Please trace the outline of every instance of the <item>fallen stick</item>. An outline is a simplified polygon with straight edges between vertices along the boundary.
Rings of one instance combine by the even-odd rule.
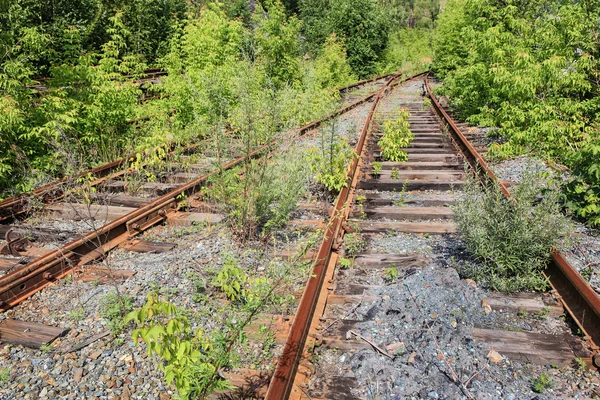
[[[61,351],[61,353],[65,354],[77,351],[87,346],[96,341],[109,335],[111,331],[107,331],[93,336],[85,340],[79,344],[73,346],[65,350]]]
[[[365,337],[359,334],[352,330],[349,330],[348,333],[354,335],[359,338],[363,340],[369,344],[379,352],[383,355],[393,360],[395,359],[395,356],[393,356],[386,352],[386,351],[382,349],[373,342]]]

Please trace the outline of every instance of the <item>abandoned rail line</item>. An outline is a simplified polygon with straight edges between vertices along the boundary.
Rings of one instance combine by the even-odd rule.
[[[362,253],[353,255],[344,244],[344,236],[358,232],[369,235],[380,234],[390,231],[421,235],[441,235],[455,232],[452,213],[448,207],[454,200],[454,190],[460,190],[465,178],[462,161],[466,159],[471,169],[479,175],[483,184],[498,180],[483,158],[458,127],[431,91],[427,74],[419,74],[406,81],[417,81],[432,101],[434,107],[423,107],[422,96],[413,94],[400,97],[391,94],[399,84],[393,76],[381,90],[370,109],[355,150],[360,157],[349,166],[347,187],[343,188],[336,200],[315,260],[311,278],[307,283],[283,350],[266,395],[266,399],[357,398],[362,385],[352,376],[325,376],[309,360],[316,347],[352,350],[373,347],[385,357],[395,358],[371,341],[357,333],[363,321],[344,321],[370,294],[372,286],[366,276],[368,271],[378,271],[380,276],[388,266],[404,277],[410,275],[412,268],[426,265],[421,257],[415,255]],[[553,253],[551,263],[544,273],[552,286],[555,297],[575,321],[584,334],[584,342],[566,350],[567,359],[584,358],[600,367],[598,348],[600,341],[600,304],[598,296],[561,254]],[[373,161],[382,161],[377,144],[383,120],[390,119],[401,106],[410,112],[410,128],[416,138],[408,149],[408,162],[384,162],[381,174],[373,170]],[[531,346],[526,351],[516,345],[511,350],[511,339],[503,336],[503,332],[479,330],[480,339],[516,358],[548,362],[553,356],[537,358],[536,352],[561,344],[551,334],[543,338],[520,338]],[[352,309],[343,315],[330,316],[330,309],[341,304],[352,304]],[[349,273],[341,261],[341,250],[354,261]],[[463,395],[473,398],[464,384],[453,376]],[[319,378],[324,385],[311,395],[307,393]],[[537,298],[538,308],[556,307],[557,303],[549,305]],[[510,191],[503,182],[498,182],[503,193],[509,198]],[[398,199],[397,192],[402,198],[408,189],[413,200]],[[506,296],[499,304],[519,301]],[[542,346],[532,345],[536,340],[542,340]],[[327,332],[334,324],[343,325]]]
[[[143,196],[131,196],[124,193],[128,184],[127,180],[130,163],[136,159],[135,154],[80,174],[74,178],[66,179],[43,186],[30,193],[7,199],[0,203],[0,220],[4,223],[0,228],[6,240],[2,253],[13,257],[1,259],[3,270],[10,272],[0,278],[0,310],[7,310],[46,286],[90,262],[105,256],[107,252],[155,225],[166,221],[180,225],[186,225],[212,218],[208,213],[187,213],[178,211],[179,204],[198,193],[211,177],[219,173],[220,169],[212,170],[211,162],[195,163],[194,151],[200,150],[192,145],[179,161],[187,163],[185,167],[178,165],[173,170],[161,177],[162,182],[140,182],[138,190]],[[23,219],[40,208],[53,209],[56,213],[109,221],[105,224],[95,224],[92,229],[77,239],[54,251],[48,251],[34,246],[9,222],[18,218]],[[339,89],[341,93],[347,93],[344,107],[325,117],[299,128],[296,133],[301,136],[313,131],[324,122],[351,110],[375,97],[377,92],[355,98],[349,90],[369,84],[377,87],[387,76],[368,79]],[[231,161],[222,166],[223,170],[231,169],[249,159],[263,156],[275,150],[276,140],[248,153],[231,157]],[[73,199],[79,195],[78,190],[83,188],[88,191],[88,196],[101,199],[100,203],[89,203],[90,198],[79,198],[80,203],[57,203],[69,193]],[[144,249],[144,245],[136,240],[130,244],[130,249]],[[106,198],[101,198],[100,192],[107,194]],[[89,178],[81,185],[81,178]],[[43,236],[45,232],[35,232]]]
[[[314,252],[314,263],[294,316],[286,316],[279,333],[283,346],[271,378],[254,389],[253,396],[271,399],[347,399],[367,397],[360,368],[354,374],[339,372],[351,369],[344,362],[323,356],[327,351],[338,350],[353,352],[367,349],[379,357],[393,361],[405,345],[369,338],[364,328],[386,319],[368,312],[358,319],[360,307],[386,301],[386,282],[407,279],[430,262],[431,255],[416,253],[397,254],[381,252],[375,244],[391,231],[420,239],[454,233],[456,229],[450,207],[465,181],[467,173],[477,173],[483,184],[498,180],[483,158],[431,91],[427,72],[402,80],[399,74],[376,77],[339,89],[345,97],[345,106],[333,114],[298,129],[297,135],[307,135],[325,122],[371,101],[355,150],[359,156],[348,168],[348,186],[342,189],[329,212],[329,220],[317,221],[325,230],[320,245]],[[205,205],[194,197],[216,172],[210,164],[198,162],[194,154],[201,146],[188,149],[174,160],[179,164],[157,182],[139,182],[143,196],[124,195],[129,167],[134,155],[86,172],[75,178],[52,183],[27,194],[0,202],[0,230],[7,237],[4,252],[12,256],[0,259],[0,266],[9,273],[0,278],[0,310],[5,311],[59,279],[74,272],[85,274],[85,267],[119,246],[132,251],[163,252],[171,248],[167,245],[139,240],[135,236],[161,223],[187,226],[200,221],[219,222],[220,218],[204,210]],[[555,253],[545,274],[554,289],[551,298],[529,293],[521,297],[501,296],[486,299],[486,307],[516,311],[524,307],[533,312],[549,309],[555,316],[567,311],[584,334],[582,339],[546,334],[502,331],[497,329],[476,328],[473,337],[508,358],[543,363],[567,363],[578,357],[598,367],[598,346],[600,342],[600,299],[562,255]],[[70,219],[80,214],[95,215],[99,223],[79,238],[49,253],[33,245],[11,223],[33,216],[39,208]],[[383,163],[377,143],[383,122],[394,117],[401,107],[409,111],[410,128],[416,137],[407,150],[408,161]],[[262,157],[276,150],[274,141],[244,155],[232,153],[223,168],[230,169],[250,158]],[[438,357],[448,368],[449,379],[462,397],[473,398],[468,387],[471,380],[461,380],[450,366],[449,356],[440,349]],[[37,345],[61,334],[57,327],[40,334],[39,340],[18,338],[18,327],[7,327],[16,343]],[[102,204],[65,202],[80,195],[80,188],[86,188],[94,200],[100,198],[100,192],[110,193]],[[349,236],[368,236],[368,245],[357,251],[350,249]],[[352,96],[351,90],[370,83],[377,90],[365,96]],[[431,332],[438,316],[427,317],[421,330]],[[244,371],[235,376],[235,382],[244,383],[252,372]],[[409,299],[420,311],[419,300],[408,289]],[[498,182],[506,196],[510,196],[509,188],[502,182]],[[373,162],[381,162],[381,171],[374,171]],[[343,259],[351,259],[352,268],[342,265]],[[184,200],[192,211],[180,211]],[[314,354],[320,354],[325,361],[313,361]],[[432,106],[422,104],[425,96],[431,99]],[[409,358],[413,363],[418,350],[414,349]],[[56,234],[33,230],[39,236]],[[471,172],[465,171],[463,161],[469,164]]]

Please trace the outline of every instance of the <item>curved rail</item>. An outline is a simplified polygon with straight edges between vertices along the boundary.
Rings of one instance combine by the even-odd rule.
[[[558,295],[560,300],[565,308],[573,318],[590,343],[595,353],[599,350],[600,342],[600,298],[571,264],[560,253],[552,252],[552,258],[547,268],[543,273],[552,287]],[[473,169],[479,173],[481,177],[497,184],[506,197],[510,199],[510,193],[507,187],[497,178],[484,159],[470,143],[453,120],[443,108],[438,100],[431,90],[427,74],[425,84],[428,95],[435,109],[442,121],[446,123],[458,146]],[[594,365],[600,368],[600,354],[596,354],[593,358]]]

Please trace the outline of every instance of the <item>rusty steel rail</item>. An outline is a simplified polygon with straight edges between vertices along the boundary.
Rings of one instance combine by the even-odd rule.
[[[17,216],[25,214],[30,210],[29,203],[30,198],[40,199],[42,203],[49,203],[60,199],[62,195],[62,191],[61,186],[71,181],[87,176],[91,174],[97,181],[108,176],[128,163],[136,159],[136,155],[134,154],[89,170],[83,172],[73,177],[66,177],[39,187],[30,192],[24,193],[7,198],[0,202],[0,223],[13,219]],[[369,101],[377,94],[374,92],[333,113],[322,119],[309,124],[299,129],[313,129],[319,126],[319,124],[329,119],[346,112],[367,101]],[[337,89],[341,94],[349,89],[382,79],[391,75],[383,75],[368,79]],[[141,117],[128,122],[133,123],[144,120],[150,117]],[[170,110],[173,114],[176,110]],[[156,71],[161,73],[165,71]]]
[[[593,362],[596,367],[600,368],[600,327],[600,298],[590,286],[564,256],[556,252],[552,252],[549,264],[543,273],[565,308],[582,331],[594,353]],[[498,185],[506,198],[510,198],[510,190],[497,178],[484,159],[470,143],[453,120],[443,108],[438,100],[431,90],[427,74],[425,81],[425,87],[434,107],[440,118],[447,126],[456,143],[474,171],[478,171],[481,178]]]
[[[355,187],[359,172],[359,164],[366,140],[371,128],[373,117],[380,100],[391,87],[395,86],[394,81],[399,78],[400,74],[393,74],[378,92],[368,114],[355,150],[359,157],[353,160],[348,169],[346,187],[342,188],[338,196],[312,269],[311,275],[307,282],[286,341],[271,380],[265,399],[270,400],[287,399],[292,391],[295,376],[309,332],[311,323],[319,298],[330,259],[338,241],[344,235],[344,226],[347,215],[348,201]],[[405,79],[402,83],[423,75],[423,73]]]
[[[188,196],[197,192],[210,178],[220,173],[220,169],[217,169],[181,186],[143,206],[127,214],[44,256],[39,258],[0,278],[0,312],[9,309],[56,280],[72,272],[74,268],[105,256],[108,252],[120,244],[155,225],[164,221],[174,214],[178,209],[180,202],[185,201],[182,193]],[[358,106],[375,98],[379,92],[375,92],[356,101],[318,120],[297,129],[299,136],[315,129],[325,122]],[[270,154],[272,149],[278,142],[275,140],[249,153],[224,165],[222,169],[230,169],[250,159],[260,157],[266,154]]]

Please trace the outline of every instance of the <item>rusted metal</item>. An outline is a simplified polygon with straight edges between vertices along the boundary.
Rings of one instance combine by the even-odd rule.
[[[6,245],[0,249],[0,254],[6,255],[19,256],[21,255],[20,252],[25,251],[27,247],[31,246],[30,241],[25,238],[22,233],[18,232],[11,228],[6,232],[5,237]]]
[[[587,339],[594,352],[598,351],[600,344],[600,298],[590,286],[564,256],[556,252],[552,252],[551,259],[547,268],[543,273],[552,287],[559,296],[563,305],[575,321]],[[431,90],[427,76],[425,80],[426,89],[434,107],[443,122],[447,124],[449,130],[472,168],[477,171],[482,178],[496,183],[507,198],[510,198],[510,193],[507,187],[498,179],[482,157],[466,138],[454,121],[443,108],[438,100]],[[598,362],[598,357],[593,358]]]
[[[336,242],[343,232],[349,197],[357,180],[359,170],[358,166],[361,157],[352,161],[349,167],[346,187],[342,188],[336,200],[334,208],[314,263],[311,276],[307,282],[301,299],[287,340],[280,356],[265,398],[271,400],[288,398],[293,386],[294,379],[307,338],[310,326],[319,297],[330,259]],[[368,114],[356,147],[356,154],[361,155],[363,151],[367,135],[370,129],[374,113],[380,100],[399,75],[394,74],[378,92]]]
[[[103,257],[112,249],[134,236],[176,214],[179,203],[198,191],[212,177],[224,170],[230,169],[248,160],[270,154],[277,141],[275,140],[265,145],[260,147],[249,153],[226,164],[220,169],[215,170],[181,186],[129,213],[42,257],[0,278],[0,311],[4,311],[14,306],[46,286],[54,280],[59,279],[70,273],[77,267]],[[298,134],[303,135],[315,129],[326,121],[350,110],[372,99],[377,93],[373,93],[319,120],[308,124],[298,129]]]

